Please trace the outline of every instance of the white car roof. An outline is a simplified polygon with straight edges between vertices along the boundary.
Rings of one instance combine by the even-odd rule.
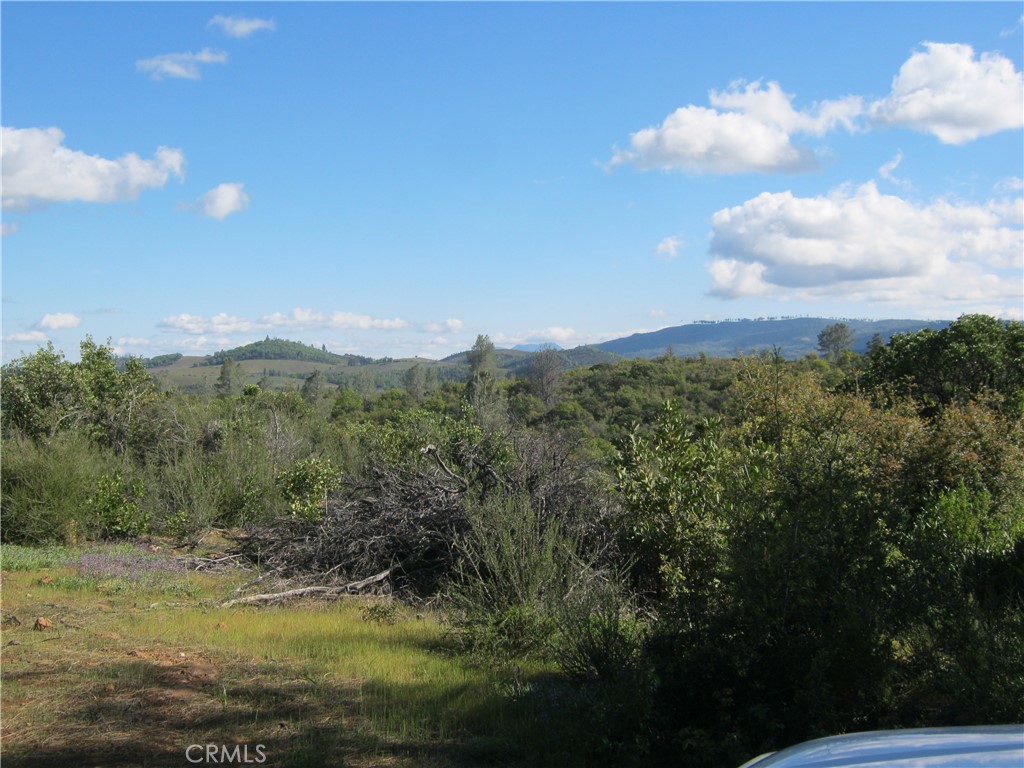
[[[1024,768],[1024,725],[1018,725],[909,729],[855,733],[813,740],[753,759],[740,768],[904,768]]]

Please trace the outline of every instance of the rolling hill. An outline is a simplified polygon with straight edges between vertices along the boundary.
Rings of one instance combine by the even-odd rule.
[[[260,383],[278,389],[297,389],[314,370],[321,370],[330,386],[352,386],[362,390],[382,390],[401,387],[407,370],[419,364],[436,381],[464,381],[469,373],[468,352],[461,352],[438,361],[421,358],[379,359],[347,354],[341,355],[298,342],[270,338],[202,357],[171,354],[145,361],[156,379],[171,387],[196,392],[211,390],[218,379],[221,364],[228,357],[240,365],[249,383]],[[712,357],[731,357],[777,348],[785,357],[798,358],[817,351],[817,336],[826,326],[840,321],[818,317],[700,322],[667,328],[587,346],[557,350],[566,368],[584,367],[625,358],[656,357],[671,352],[679,357],[696,356],[702,353]],[[893,334],[946,327],[949,321],[887,320],[850,320],[844,320],[854,334],[854,351],[864,352],[875,333],[887,342]],[[527,371],[534,352],[520,349],[497,349],[495,362],[509,375],[522,375]]]

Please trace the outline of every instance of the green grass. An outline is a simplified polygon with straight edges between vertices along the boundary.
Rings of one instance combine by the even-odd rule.
[[[244,574],[186,574],[191,593],[168,600],[167,584],[138,583],[126,588],[80,575],[73,566],[87,552],[138,553],[109,546],[82,549],[4,547],[3,615],[17,615],[22,624],[2,631],[3,755],[14,764],[53,765],[84,764],[177,766],[183,764],[183,749],[190,744],[265,744],[269,764],[285,766],[450,766],[566,764],[551,743],[560,730],[539,727],[542,714],[533,700],[517,694],[551,671],[539,667],[518,671],[484,664],[459,654],[452,646],[444,624],[435,616],[418,614],[397,603],[374,598],[225,609],[218,607],[245,578]],[[54,627],[45,633],[31,631],[35,616],[49,617]]]
[[[73,552],[69,547],[53,544],[40,547],[33,547],[14,544],[5,544],[0,547],[0,570],[10,572],[40,570],[63,567],[73,556]]]
[[[285,665],[315,690],[343,683],[353,688],[359,716],[369,722],[373,730],[388,739],[411,740],[462,738],[485,732],[491,740],[508,739],[507,749],[519,728],[526,725],[529,713],[511,705],[502,692],[503,676],[511,678],[508,670],[488,670],[458,655],[450,648],[443,627],[432,619],[418,619],[405,612],[391,624],[365,621],[364,607],[357,600],[289,607],[253,609],[217,609],[206,612],[155,612],[138,617],[132,631],[181,643],[192,642],[199,636],[208,646],[267,664]]]

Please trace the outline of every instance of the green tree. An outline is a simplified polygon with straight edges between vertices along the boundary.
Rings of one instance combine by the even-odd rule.
[[[985,315],[964,315],[942,330],[927,329],[914,333],[898,334],[871,355],[863,382],[870,386],[895,388],[914,397],[929,414],[953,402],[965,402],[985,392],[996,393],[1006,399],[1007,409],[1018,414],[1024,413],[1024,322],[1004,321]]]
[[[558,392],[563,366],[562,358],[553,347],[546,347],[534,353],[530,360],[529,375],[537,395],[549,409],[554,405]]]
[[[30,356],[16,360],[3,368],[2,383],[3,408],[2,413],[4,433],[14,430],[35,438],[54,435],[59,431],[82,429],[93,439],[122,453],[126,452],[139,431],[144,411],[157,397],[156,384],[139,358],[129,358],[120,369],[109,346],[96,344],[89,336],[80,344],[81,360],[77,363],[70,363],[50,345]]]
[[[355,389],[351,387],[341,387],[337,390],[332,407],[331,414],[332,419],[343,419],[359,411],[363,408],[364,400],[362,395]]]
[[[60,430],[76,425],[85,415],[82,406],[82,384],[74,366],[65,360],[63,352],[54,349],[52,342],[32,355],[17,359],[2,368],[2,421],[5,435],[17,430],[31,437],[52,436]]]
[[[478,422],[492,428],[499,428],[507,419],[507,409],[504,405],[503,398],[498,386],[496,354],[494,345],[487,335],[479,335],[473,347],[469,352],[470,374],[466,389],[466,397],[475,410]]]
[[[418,362],[404,372],[403,381],[405,390],[413,399],[416,404],[420,404],[426,393],[426,375],[422,366]]]
[[[718,423],[706,420],[694,433],[677,404],[668,402],[650,438],[635,428],[623,443],[616,464],[617,486],[624,509],[619,525],[638,568],[641,587],[654,590],[691,627],[706,627],[719,597],[720,569],[725,550],[728,515],[722,484],[722,452],[717,437]]]
[[[848,325],[843,322],[827,325],[818,335],[818,349],[831,360],[837,358],[841,352],[852,347],[854,336]]]
[[[215,390],[219,397],[229,397],[240,394],[242,390],[244,382],[244,373],[239,363],[227,356],[223,361],[218,379],[215,385]]]
[[[493,393],[497,374],[496,354],[494,344],[487,335],[478,335],[472,348],[467,354],[470,370],[468,389],[471,400],[477,397],[486,397]]]
[[[309,404],[313,404],[320,400],[323,395],[325,384],[325,378],[322,370],[316,369],[304,381],[301,391],[301,395],[304,401]]]

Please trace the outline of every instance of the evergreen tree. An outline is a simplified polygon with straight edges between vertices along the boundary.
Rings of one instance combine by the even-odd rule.
[[[831,360],[837,358],[841,352],[852,347],[854,336],[848,325],[844,321],[826,326],[818,335],[818,349]]]
[[[228,397],[236,395],[241,392],[244,382],[244,374],[240,365],[230,358],[225,358],[221,366],[221,370],[215,388],[217,395],[221,397]]]
[[[325,384],[325,378],[323,372],[319,369],[317,369],[306,378],[302,387],[301,394],[304,401],[312,405],[321,398]]]
[[[470,374],[467,389],[467,398],[476,405],[490,400],[494,396],[497,369],[495,347],[487,335],[478,335],[473,347],[468,354],[468,359],[470,366]]]

